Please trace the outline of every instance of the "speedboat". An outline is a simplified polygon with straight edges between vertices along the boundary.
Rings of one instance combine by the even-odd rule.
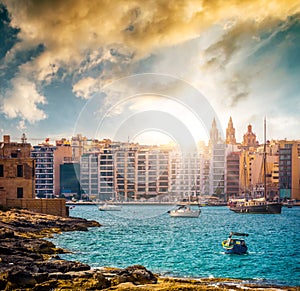
[[[99,210],[102,211],[121,211],[122,207],[118,205],[110,204],[104,203],[106,204],[104,204],[100,206],[99,205]]]
[[[192,209],[189,205],[181,205],[177,208],[169,211],[168,212],[171,217],[182,217],[195,218],[199,217],[200,213],[201,213],[201,209],[200,208],[196,209]]]
[[[249,235],[246,233],[244,233],[230,232],[228,239],[222,241],[222,246],[225,251],[226,254],[239,254],[237,255],[246,254],[248,249],[248,248],[244,240],[244,239],[238,237],[247,236]]]

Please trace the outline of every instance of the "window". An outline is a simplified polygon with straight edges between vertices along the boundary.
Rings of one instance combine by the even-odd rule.
[[[23,177],[23,165],[17,165],[17,177]]]
[[[22,187],[18,187],[17,190],[17,198],[23,198],[23,188]]]
[[[4,165],[0,164],[0,177],[4,177]]]

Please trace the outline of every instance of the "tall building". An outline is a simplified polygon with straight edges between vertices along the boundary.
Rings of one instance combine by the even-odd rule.
[[[80,166],[78,162],[63,162],[60,166],[60,196],[65,198],[68,199],[76,198],[77,199],[81,199],[81,192],[79,180],[80,178]]]
[[[226,130],[226,144],[231,144],[235,145],[236,143],[235,132],[235,128],[233,126],[232,118],[231,115],[228,123],[228,126]]]
[[[48,143],[44,143],[33,147],[31,153],[31,157],[35,160],[36,164],[35,171],[35,179],[36,183],[35,192],[37,198],[55,198],[55,185],[54,162],[54,152],[56,149],[56,147]]]
[[[240,192],[240,152],[231,152],[231,153],[227,155],[226,170],[226,189],[227,199],[228,201],[231,197],[233,198],[238,196]]]
[[[225,143],[217,143],[212,146],[212,155],[211,160],[212,164],[211,169],[210,193],[220,197],[221,198],[222,196],[225,200],[224,194],[225,196],[225,172],[226,166],[225,168],[226,162],[225,158],[226,148]]]
[[[172,189],[171,193],[174,197],[172,198],[179,200],[189,200],[191,201],[198,200],[201,191],[200,172],[201,165],[200,160],[200,156],[198,152],[183,153],[178,151],[174,151],[171,153],[172,159],[172,177],[171,181],[172,185]]]
[[[54,165],[54,182],[55,180],[54,187],[54,193],[56,197],[60,196],[61,189],[60,182],[60,165],[64,163],[65,162],[71,162],[72,160],[72,150],[70,142],[65,139],[61,139],[56,141],[56,148],[54,152],[54,161],[53,159]]]
[[[279,142],[279,191],[281,199],[293,199],[300,200],[300,158],[298,148],[298,141],[288,141],[284,140]]]
[[[80,163],[80,184],[82,191],[82,198],[87,198],[92,200],[99,199],[100,187],[100,154],[98,153],[86,153],[81,156]],[[107,184],[105,183],[104,187]]]

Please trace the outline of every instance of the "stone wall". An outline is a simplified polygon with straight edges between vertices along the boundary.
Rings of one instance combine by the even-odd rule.
[[[65,203],[65,199],[61,198],[53,199],[38,199],[32,198],[34,199],[6,199],[6,205],[4,206],[11,207],[16,207],[40,213],[66,217],[68,216],[68,210]]]

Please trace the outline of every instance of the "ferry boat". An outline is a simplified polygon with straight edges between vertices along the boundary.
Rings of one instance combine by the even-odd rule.
[[[239,254],[237,255],[246,254],[248,249],[248,248],[244,240],[244,239],[238,237],[244,236],[248,236],[248,234],[246,233],[244,233],[230,232],[228,239],[222,241],[222,246],[225,251],[226,254]]]
[[[270,202],[268,201],[264,198],[256,198],[258,199],[254,199],[246,200],[246,199],[235,201],[230,201],[229,204],[229,209],[234,212],[239,213],[260,214],[280,214],[282,209],[282,203],[280,202]]]

